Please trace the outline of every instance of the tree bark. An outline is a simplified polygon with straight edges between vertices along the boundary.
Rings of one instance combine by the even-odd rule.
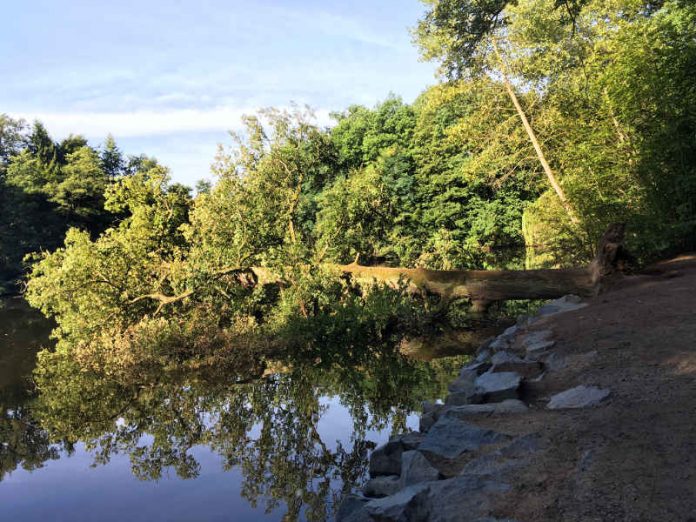
[[[607,282],[621,276],[631,258],[623,246],[626,225],[613,223],[609,228],[598,245],[598,254],[588,267],[513,271],[501,270],[434,270],[419,268],[414,269],[397,267],[361,266],[356,262],[346,265],[323,265],[347,276],[360,285],[382,283],[395,287],[404,284],[409,292],[436,295],[447,301],[456,298],[466,298],[471,300],[473,310],[482,314],[492,302],[520,299],[553,299],[569,294],[584,296],[594,296],[605,287]],[[283,282],[276,272],[264,267],[251,267],[247,269],[233,268],[219,270],[216,275],[236,274],[240,283],[250,287],[259,284],[275,284]],[[190,290],[176,296],[168,296],[157,292],[135,298],[131,303],[146,299],[160,302],[158,313],[163,306],[191,297],[194,292]]]
[[[578,224],[579,220],[576,215],[573,209],[547,160],[535,133],[522,107],[510,81],[505,62],[499,52],[497,44],[494,38],[493,43],[495,53],[501,65],[501,71],[505,88],[521,120],[549,182],[551,186],[557,195],[573,224]]]

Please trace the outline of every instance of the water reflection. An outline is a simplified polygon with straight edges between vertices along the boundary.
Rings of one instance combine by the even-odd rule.
[[[212,371],[182,374],[140,375],[116,379],[85,373],[60,354],[41,356],[36,373],[36,391],[1,403],[3,415],[0,419],[0,480],[19,467],[36,471],[42,464],[77,451],[88,454],[94,466],[109,468],[115,459],[128,458],[132,475],[142,481],[157,481],[173,475],[188,482],[202,474],[201,448],[213,455],[223,470],[239,474],[238,494],[252,507],[259,506],[275,520],[329,520],[335,503],[347,489],[365,479],[368,452],[390,435],[406,430],[410,413],[417,410],[422,400],[440,396],[464,358],[458,357],[426,362],[405,358],[395,350],[366,351],[363,358],[354,353],[346,365],[335,353],[320,359],[283,361],[284,372],[244,381],[244,376]],[[22,479],[31,482],[36,472]]]

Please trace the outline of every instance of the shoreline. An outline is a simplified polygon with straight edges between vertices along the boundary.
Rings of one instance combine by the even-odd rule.
[[[424,403],[419,432],[407,433],[374,450],[370,457],[370,477],[362,492],[345,497],[336,519],[341,522],[416,520],[460,521],[625,520],[645,519],[658,520],[666,508],[689,514],[696,500],[668,500],[688,487],[671,488],[668,476],[652,484],[666,497],[628,498],[623,489],[655,473],[656,461],[664,457],[651,447],[623,447],[627,426],[666,416],[658,396],[647,412],[626,401],[626,396],[640,389],[645,357],[654,356],[651,317],[657,315],[646,300],[659,292],[665,306],[659,311],[667,317],[679,310],[685,314],[680,324],[694,334],[686,341],[696,340],[696,315],[688,322],[691,303],[681,302],[676,293],[696,294],[696,257],[689,256],[660,264],[647,275],[627,277],[621,286],[586,302],[572,295],[545,304],[533,318],[520,318],[519,322],[480,347],[475,360],[461,370],[444,403]],[[661,372],[649,379],[682,392],[689,405],[696,396],[693,374],[690,389],[668,378],[675,365],[685,365],[696,376],[696,353],[687,350],[678,361],[670,354],[647,367]],[[611,466],[620,466],[622,453],[636,468],[616,471]],[[664,422],[691,422],[670,411]],[[692,429],[681,426],[679,438],[689,442]],[[661,446],[668,434],[653,436],[654,445]],[[613,484],[608,490],[596,487],[594,480]],[[683,461],[686,448],[680,447],[672,451]],[[696,486],[696,477],[690,473],[689,481]],[[615,420],[626,417],[626,426]],[[670,466],[659,468],[666,473]]]

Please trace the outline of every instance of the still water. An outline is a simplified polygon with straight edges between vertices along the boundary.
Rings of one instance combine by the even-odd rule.
[[[335,507],[342,494],[366,480],[369,451],[393,435],[416,428],[420,401],[439,398],[467,356],[429,352],[421,343],[410,344],[408,357],[398,354],[346,361],[334,355],[329,363],[295,364],[244,379],[222,375],[132,376],[124,381],[98,378],[68,366],[35,373],[36,355],[41,347],[50,346],[48,322],[19,300],[5,300],[0,309],[0,520],[15,521],[148,520],[185,521],[189,520],[332,520]]]

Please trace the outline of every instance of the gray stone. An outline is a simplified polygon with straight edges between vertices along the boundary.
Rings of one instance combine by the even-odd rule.
[[[503,337],[510,338],[517,334],[519,330],[519,328],[516,324],[509,327],[505,330],[504,331],[502,335]]]
[[[399,483],[399,490],[418,483],[436,480],[440,477],[438,470],[434,468],[421,452],[417,451],[407,451],[402,454],[402,472]]]
[[[400,491],[393,495],[379,499],[373,500],[365,504],[364,508],[367,513],[374,520],[382,522],[405,522],[417,520],[426,520],[427,514],[427,506],[423,503],[426,498],[430,483],[423,483],[408,487]]]
[[[419,446],[426,436],[422,433],[416,432],[409,432],[393,438],[385,444],[375,449],[370,456],[369,473],[372,478],[379,476],[390,475],[401,475],[401,456],[404,451],[412,450]]]
[[[438,411],[432,411],[425,413],[420,417],[419,422],[419,430],[421,433],[425,433],[434,425],[438,418]]]
[[[372,521],[365,509],[365,505],[370,500],[358,495],[350,494],[344,497],[336,514],[336,522],[365,522]]]
[[[583,303],[581,298],[575,295],[569,295],[549,302],[542,306],[538,311],[538,316],[550,316],[580,309],[586,307],[588,303]]]
[[[521,359],[517,361],[512,361],[502,362],[498,364],[494,364],[490,370],[491,373],[510,372],[516,373],[525,378],[531,379],[537,377],[543,373],[543,364],[538,361],[530,361]]]
[[[401,471],[401,456],[403,452],[403,446],[400,441],[390,441],[385,444],[375,449],[370,455],[369,470],[370,477],[374,477],[388,475],[400,475]]]
[[[429,522],[457,522],[483,520],[490,519],[492,503],[496,495],[501,495],[511,490],[510,485],[478,475],[463,475],[457,477],[432,483],[420,500],[427,508],[425,520]]]
[[[437,411],[442,408],[442,404],[434,401],[423,401],[422,404],[422,412],[425,414],[432,412]]]
[[[464,405],[451,408],[447,410],[448,414],[455,417],[462,418],[474,415],[491,415],[500,414],[523,413],[528,411],[527,405],[522,401],[514,399],[509,399],[498,403],[476,404]]]
[[[460,372],[460,377],[466,375],[470,374],[470,372],[475,372],[476,375],[479,375],[485,372],[491,367],[491,362],[487,361],[475,361],[462,368]]]
[[[483,363],[487,362],[490,359],[493,352],[489,349],[487,349],[478,353],[476,358],[476,362]]]
[[[557,342],[550,340],[548,341],[542,341],[530,344],[526,346],[528,356],[538,354],[546,351],[553,347]]]
[[[553,332],[550,330],[540,330],[527,333],[522,338],[522,346],[526,348],[529,345],[541,342],[549,341],[553,335]]]
[[[449,384],[448,388],[450,392],[458,393],[465,392],[473,392],[475,388],[475,381],[479,374],[475,371],[471,370],[465,370],[463,369],[460,373],[459,377],[456,380]]]
[[[542,330],[538,331],[532,332],[524,336],[522,341],[522,345],[525,349],[528,355],[540,353],[554,346],[556,342],[551,339],[553,332],[550,330]]]
[[[508,440],[509,436],[471,424],[445,412],[431,428],[418,449],[428,456],[433,456],[445,459],[455,459],[466,453],[476,451],[486,445],[498,443]]]
[[[512,353],[508,351],[501,351],[494,354],[491,359],[491,363],[494,365],[497,365],[508,362],[521,362],[524,360]]]
[[[494,351],[507,350],[510,346],[510,341],[508,337],[498,336],[490,345],[490,349]]]
[[[407,432],[391,439],[392,441],[401,443],[404,451],[412,450],[417,448],[424,439],[425,435],[421,433],[417,432]]]
[[[591,407],[599,404],[603,401],[608,398],[610,394],[609,390],[596,387],[587,387],[582,385],[554,395],[548,403],[548,409],[570,409]]]
[[[400,477],[396,475],[390,475],[388,476],[381,476],[370,479],[363,488],[363,492],[366,497],[379,498],[391,495],[395,493],[401,489],[400,482]],[[403,454],[410,453],[411,452],[406,452]]]
[[[483,396],[479,392],[475,385],[472,389],[464,391],[451,393],[446,397],[445,404],[446,407],[453,406],[459,406],[469,404],[477,404],[483,402]]]
[[[476,380],[476,390],[483,398],[485,402],[498,402],[507,399],[514,399],[518,398],[521,379],[520,375],[514,372],[503,372],[495,373],[489,372],[479,376]]]

